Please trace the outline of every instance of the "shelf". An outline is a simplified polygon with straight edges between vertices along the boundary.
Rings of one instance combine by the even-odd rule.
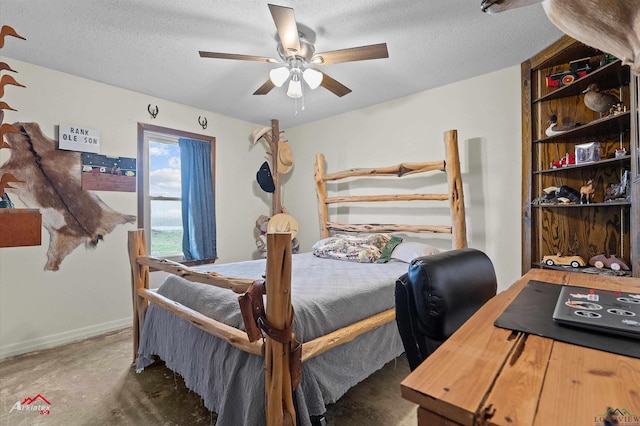
[[[583,77],[576,79],[573,83],[559,88],[548,94],[534,100],[533,101],[534,104],[540,102],[572,96],[579,95],[592,83],[598,83],[603,91],[604,90],[615,87],[620,87],[629,83],[629,66],[623,66],[620,60],[615,61],[600,67]]]
[[[569,43],[563,43],[564,47],[561,52],[555,51],[552,55],[548,55],[532,68],[532,71],[536,71],[566,64],[578,58],[592,57],[604,55],[602,51],[573,40]]]
[[[0,247],[36,246],[41,244],[41,232],[42,222],[41,215],[38,209],[24,209],[4,208],[0,210]]]
[[[617,59],[600,66],[609,56],[566,35],[554,43],[522,63],[522,161],[522,272],[537,267],[609,275],[615,271],[584,267],[579,269],[546,266],[539,263],[544,255],[551,253],[577,254],[584,258],[592,253],[621,254],[633,270],[625,275],[640,277],[640,244],[637,218],[640,217],[640,161],[639,110],[640,79],[630,72],[630,68]],[[593,83],[612,94],[624,105],[623,110],[603,117],[585,105],[583,92]],[[565,185],[578,189],[591,179],[597,188],[589,204],[561,203],[552,195],[544,195],[549,187]],[[551,168],[551,163],[560,165],[564,153],[572,154],[576,146],[592,142],[600,144],[601,160]],[[545,133],[551,115],[557,115],[560,124],[576,123],[576,127],[548,138]],[[606,202],[608,188],[619,189],[613,182],[621,182],[625,178],[627,186],[624,196]],[[551,74],[555,79],[570,74],[575,81],[563,87],[548,87],[548,78]],[[590,66],[586,74],[579,78],[577,73],[585,69],[584,65],[587,58]],[[625,156],[614,157],[617,148],[625,148]]]
[[[559,203],[555,204],[549,203],[533,204],[532,202],[532,207],[539,208],[588,208],[599,207],[626,206],[630,206],[633,204],[628,201],[610,201],[612,202],[594,203],[583,204],[575,203]]]
[[[601,118],[590,122],[558,135],[543,138],[533,141],[534,144],[541,143],[547,143],[551,142],[556,143],[560,140],[564,139],[586,137],[596,134],[610,134],[629,131],[630,126],[631,111],[626,111],[617,114]]]
[[[613,158],[597,161],[586,163],[579,164],[575,165],[569,165],[565,167],[551,168],[543,170],[538,171],[534,171],[533,174],[540,174],[555,173],[587,168],[600,167],[609,165],[615,167],[624,163],[630,163],[631,155],[627,155],[617,158]]]
[[[622,276],[626,276],[628,277],[632,276],[631,272],[622,270],[618,271],[613,271],[613,270],[604,268],[598,272],[593,271],[598,268],[592,267],[581,267],[575,268],[568,266],[552,266],[544,264],[540,262],[533,262],[532,265],[538,267],[542,269],[548,269],[565,271],[576,272],[594,275]]]

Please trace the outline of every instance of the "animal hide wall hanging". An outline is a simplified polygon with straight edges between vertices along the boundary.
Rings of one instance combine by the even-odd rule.
[[[95,194],[81,189],[81,154],[78,152],[58,150],[55,141],[45,136],[37,123],[13,123],[18,131],[4,134],[10,149],[10,157],[0,168],[0,174],[11,173],[23,183],[11,184],[17,188],[10,191],[27,207],[41,209],[43,225],[50,235],[50,242],[47,254],[47,261],[44,270],[57,271],[63,259],[82,243],[88,248],[94,248],[103,237],[112,231],[117,225],[134,222],[137,216],[122,214],[110,208]]]

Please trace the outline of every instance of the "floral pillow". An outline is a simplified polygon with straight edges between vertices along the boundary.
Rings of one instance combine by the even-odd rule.
[[[354,235],[348,234],[337,234],[333,236],[319,241],[313,246],[313,254],[318,257],[340,260],[352,261],[362,263],[375,263],[380,257],[383,249],[391,237],[389,234],[358,234]]]

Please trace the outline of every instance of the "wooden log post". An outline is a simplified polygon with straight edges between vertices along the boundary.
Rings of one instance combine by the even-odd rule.
[[[279,122],[275,119],[272,119],[271,124],[272,129],[271,133],[271,137],[268,143],[270,147],[272,161],[271,162],[272,173],[275,189],[272,195],[272,216],[281,213],[283,209],[281,196],[282,176],[278,171],[278,145],[280,138]]]
[[[325,159],[323,154],[316,154],[315,173],[316,190],[319,213],[320,229],[320,237],[325,238],[329,237],[330,231],[327,227],[327,224],[329,220],[326,192],[326,185],[324,177],[325,169]]]
[[[267,248],[266,293],[267,297],[266,314],[266,319],[274,328],[285,329],[293,319],[291,301],[291,233],[268,233],[267,238]],[[296,416],[293,401],[293,393],[289,363],[289,344],[280,343],[267,335],[266,342],[265,359],[266,369],[265,380],[266,402],[266,417],[268,426],[294,425]]]
[[[467,247],[466,228],[464,200],[459,158],[457,130],[449,130],[444,133],[445,141],[446,160],[445,169],[448,176],[449,186],[449,196],[451,216],[453,221],[452,226],[453,248],[457,249]]]
[[[143,297],[139,295],[139,289],[149,289],[149,266],[138,264],[137,260],[139,256],[147,256],[146,243],[144,232],[141,228],[137,230],[128,232],[128,248],[131,270],[132,301],[133,311],[133,362],[136,362],[138,355],[139,341],[142,334],[142,330],[145,316],[148,305],[148,301]]]

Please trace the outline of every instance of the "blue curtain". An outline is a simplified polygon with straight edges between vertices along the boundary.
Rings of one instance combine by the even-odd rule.
[[[182,213],[183,229],[183,253],[186,260],[197,260],[208,259],[217,257],[215,207],[212,176],[211,147],[210,143],[194,139],[180,138],[179,142],[181,157]]]

